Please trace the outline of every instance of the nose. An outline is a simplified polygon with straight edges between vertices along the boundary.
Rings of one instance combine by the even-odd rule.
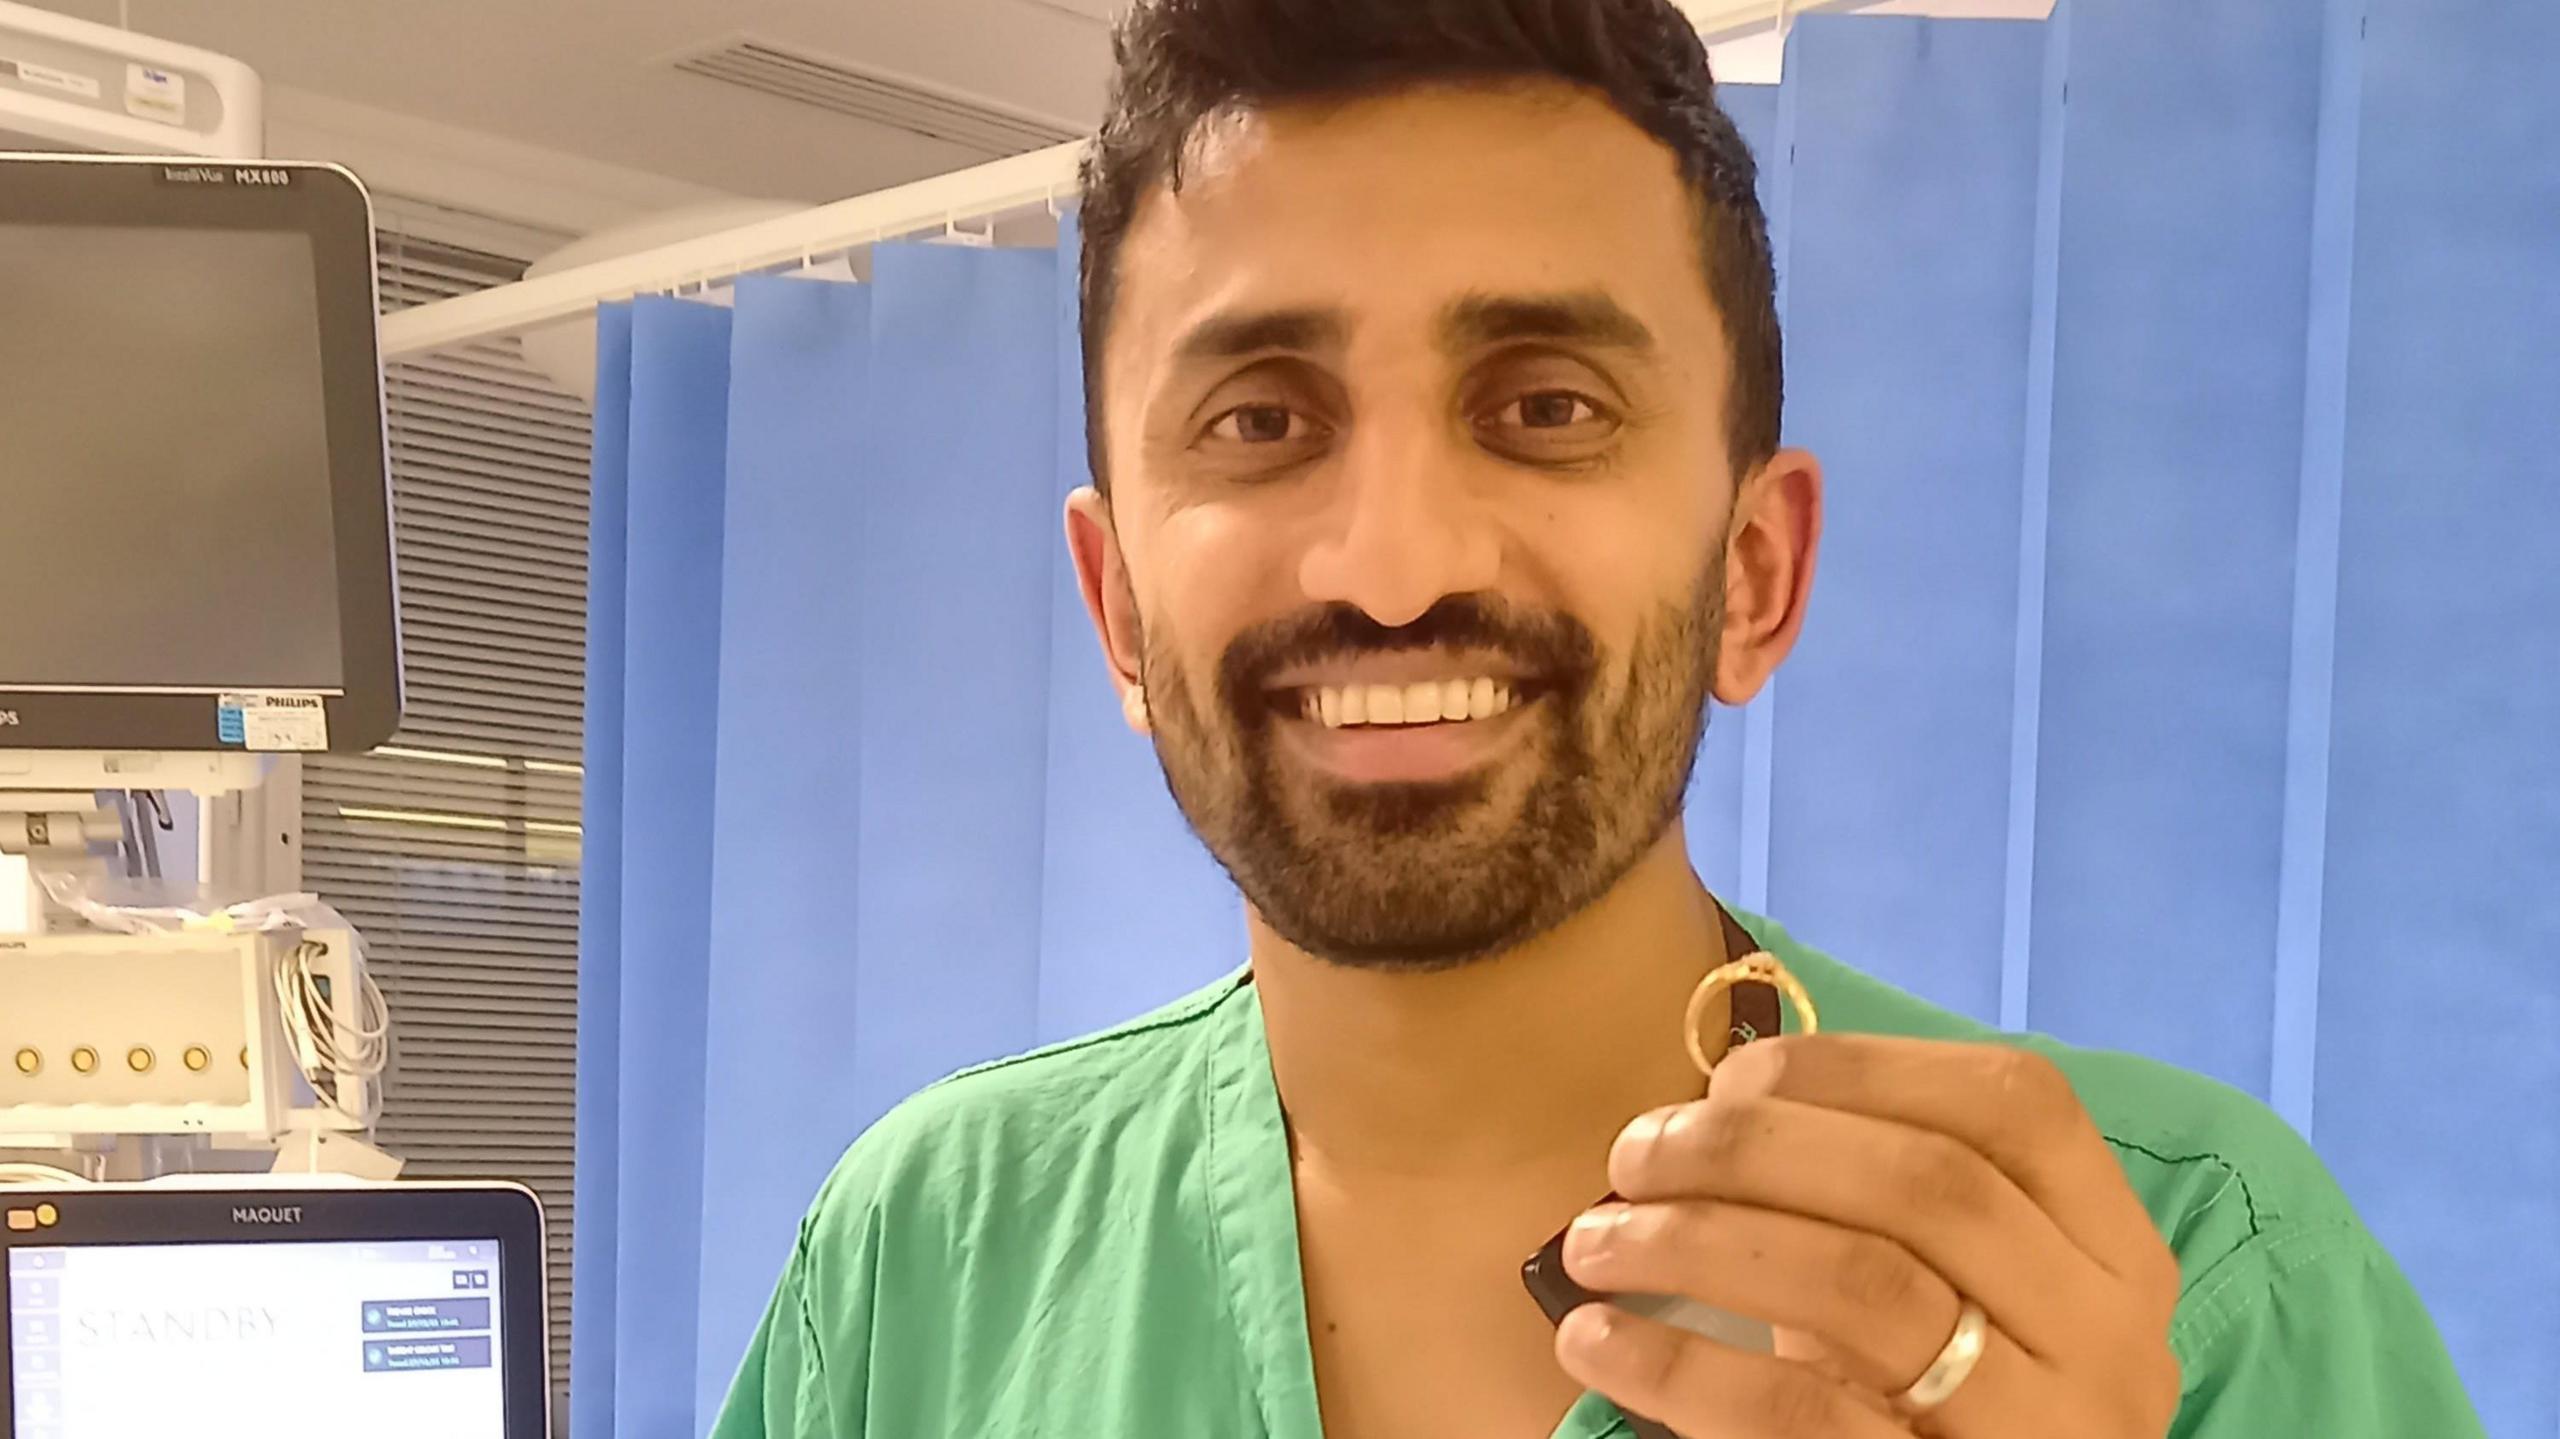
[[[1469,480],[1465,456],[1425,424],[1372,426],[1355,434],[1343,452],[1337,485],[1319,538],[1300,558],[1300,584],[1310,602],[1346,602],[1387,628],[1410,624],[1447,596],[1490,591],[1495,587],[1502,549],[1498,531]]]

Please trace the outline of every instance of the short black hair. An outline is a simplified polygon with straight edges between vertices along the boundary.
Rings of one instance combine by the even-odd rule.
[[[1348,99],[1417,85],[1549,79],[1589,89],[1670,150],[1694,198],[1704,273],[1733,352],[1729,446],[1737,472],[1754,467],[1777,449],[1782,403],[1782,348],[1776,312],[1774,267],[1751,154],[1718,101],[1704,46],[1690,23],[1668,0],[1136,0],[1115,31],[1116,70],[1105,121],[1083,164],[1079,285],[1088,453],[1096,484],[1106,484],[1100,364],[1117,288],[1118,253],[1144,198],[1160,184],[1180,188],[1183,156],[1201,122],[1225,114],[1298,102]]]

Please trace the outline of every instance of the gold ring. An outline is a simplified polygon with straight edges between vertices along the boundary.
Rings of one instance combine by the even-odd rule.
[[[1971,1300],[1963,1300],[1951,1337],[1919,1379],[1892,1400],[1896,1408],[1906,1416],[1919,1416],[1944,1405],[1970,1377],[1987,1348],[1988,1322],[1984,1310]]]
[[[1799,1033],[1817,1033],[1819,1021],[1816,1006],[1806,988],[1773,956],[1762,950],[1712,970],[1694,990],[1687,1007],[1683,1033],[1690,1056],[1701,1074],[1708,1078],[1730,1043],[1719,1044],[1711,1057],[1703,1028],[1710,1003],[1718,996],[1744,982],[1762,982],[1775,986],[1798,1013]]]

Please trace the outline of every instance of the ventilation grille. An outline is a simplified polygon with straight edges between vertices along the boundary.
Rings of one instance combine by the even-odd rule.
[[[1054,123],[1008,112],[980,101],[927,88],[915,82],[750,39],[737,39],[676,61],[679,70],[839,114],[957,145],[995,159],[1077,140],[1079,133]]]

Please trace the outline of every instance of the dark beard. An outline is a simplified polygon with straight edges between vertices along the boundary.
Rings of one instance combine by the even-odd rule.
[[[1214,727],[1204,720],[1175,661],[1150,647],[1143,667],[1159,761],[1189,823],[1273,931],[1309,953],[1343,965],[1412,971],[1451,967],[1510,950],[1565,921],[1611,888],[1676,820],[1701,741],[1722,619],[1721,555],[1686,602],[1666,604],[1640,631],[1614,694],[1599,691],[1605,671],[1589,629],[1564,614],[1529,616],[1478,596],[1451,596],[1409,625],[1388,630],[1342,604],[1246,632],[1220,661]],[[1547,682],[1516,755],[1484,772],[1445,782],[1346,784],[1304,776],[1284,783],[1265,680],[1293,664],[1360,653],[1467,647],[1506,655]]]

